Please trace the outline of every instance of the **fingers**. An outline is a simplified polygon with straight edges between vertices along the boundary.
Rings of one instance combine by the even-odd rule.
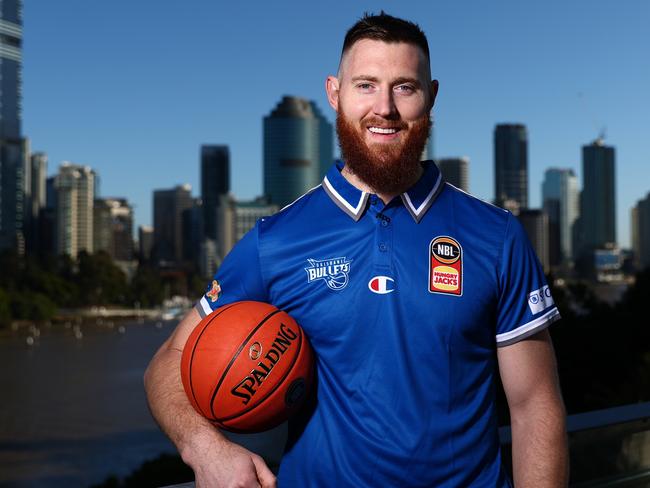
[[[257,473],[257,477],[262,488],[276,488],[277,486],[276,477],[268,467],[264,461],[261,457],[257,455],[253,455],[252,460],[255,466]]]

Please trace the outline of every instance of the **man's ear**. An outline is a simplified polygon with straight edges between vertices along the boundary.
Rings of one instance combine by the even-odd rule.
[[[339,99],[339,79],[331,75],[327,77],[325,85],[328,101],[332,108],[338,113]]]
[[[431,81],[430,94],[430,104],[429,111],[433,108],[438,91],[439,87],[439,82],[435,79]]]

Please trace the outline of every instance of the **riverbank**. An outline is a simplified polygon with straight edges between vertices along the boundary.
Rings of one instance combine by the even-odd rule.
[[[95,306],[91,307],[68,309],[59,309],[54,320],[67,320],[76,319],[80,317],[85,319],[92,318],[141,318],[152,319],[161,318],[165,314],[173,313],[177,311],[176,309],[172,310],[161,307],[157,308],[133,308]]]
[[[176,321],[183,317],[191,307],[186,306],[148,308],[100,307],[88,307],[72,309],[60,309],[51,320],[36,321],[32,320],[15,320],[5,327],[0,327],[0,337],[10,335],[18,331],[26,331],[28,344],[31,345],[40,335],[41,331],[61,327],[74,330],[76,335],[80,335],[79,328],[83,325],[92,325],[113,327],[127,321],[139,323],[154,323],[159,327],[163,322]]]

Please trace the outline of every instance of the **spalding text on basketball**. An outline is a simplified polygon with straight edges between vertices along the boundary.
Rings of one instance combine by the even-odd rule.
[[[242,398],[242,403],[247,404],[255,394],[258,388],[269,375],[277,363],[288,349],[293,346],[294,342],[298,337],[297,333],[284,324],[281,324],[278,332],[273,342],[268,349],[268,351],[263,358],[251,372],[230,391],[235,396]]]

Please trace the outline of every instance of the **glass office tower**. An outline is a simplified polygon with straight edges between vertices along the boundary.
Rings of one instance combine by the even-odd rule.
[[[20,248],[24,246],[24,232],[23,228],[24,212],[24,192],[25,150],[21,132],[21,85],[22,57],[22,2],[18,0],[2,0],[0,4],[0,248]]]
[[[272,204],[284,207],[321,182],[323,176],[333,161],[332,148],[332,125],[328,122],[314,103],[302,98],[285,96],[264,120],[264,192]]]
[[[201,188],[203,231],[204,236],[214,241],[218,239],[217,216],[220,198],[228,194],[230,190],[230,158],[228,145],[203,145],[201,148]]]
[[[545,178],[542,184],[542,195],[543,207],[549,219],[549,242],[550,264],[554,266],[572,260],[574,256],[574,247],[573,236],[575,232],[574,226],[579,214],[579,194],[577,178],[572,169],[556,168],[548,168],[545,173]]]
[[[495,203],[501,207],[507,201],[513,201],[517,203],[518,207],[523,209],[528,208],[528,136],[526,126],[522,124],[498,124],[494,132],[494,157],[495,179]]]
[[[582,233],[582,242],[584,250],[591,250],[602,247],[608,244],[616,243],[616,209],[615,186],[615,152],[614,147],[606,146],[600,137],[591,144],[582,147],[583,187],[581,205]]]

